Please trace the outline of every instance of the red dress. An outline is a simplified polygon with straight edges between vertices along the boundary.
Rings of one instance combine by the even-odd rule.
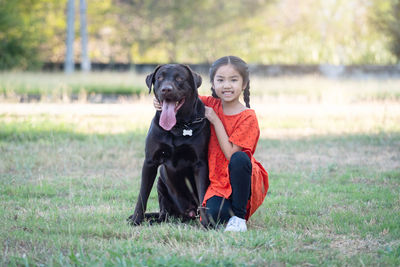
[[[268,173],[263,167],[253,156],[256,148],[260,133],[257,118],[254,110],[248,109],[234,115],[224,115],[221,100],[210,96],[200,96],[201,101],[207,106],[212,107],[222,122],[230,142],[242,147],[242,151],[246,153],[251,160],[252,165],[251,188],[251,196],[247,205],[246,221],[251,216],[262,203],[266,195],[269,186],[268,179]],[[208,150],[208,159],[210,184],[206,192],[202,205],[205,206],[208,199],[214,196],[219,196],[228,199],[232,191],[230,183],[228,167],[229,163],[221,149],[213,126],[212,125],[210,140]]]

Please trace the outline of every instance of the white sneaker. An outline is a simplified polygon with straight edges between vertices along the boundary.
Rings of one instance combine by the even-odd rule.
[[[243,232],[247,231],[246,220],[244,219],[242,219],[236,216],[234,216],[230,218],[224,232]]]

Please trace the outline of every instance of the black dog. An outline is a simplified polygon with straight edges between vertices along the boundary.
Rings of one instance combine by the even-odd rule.
[[[158,222],[165,220],[170,216],[179,218],[183,220],[195,219],[200,211],[202,224],[207,225],[207,219],[203,210],[198,208],[202,202],[209,183],[207,154],[210,129],[209,123],[205,117],[205,111],[204,104],[199,100],[197,89],[201,84],[202,80],[200,76],[192,71],[188,66],[179,64],[168,64],[157,67],[154,72],[147,76],[146,81],[150,94],[153,84],[155,97],[162,105],[162,111],[157,111],[153,119],[146,139],[145,158],[142,170],[142,176],[140,192],[134,213],[127,219],[132,225],[140,225],[145,218]],[[159,166],[161,166],[157,187],[160,213],[145,213],[147,203]]]

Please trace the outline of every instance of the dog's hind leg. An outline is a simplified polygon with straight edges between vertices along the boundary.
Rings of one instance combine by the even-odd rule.
[[[160,211],[159,213],[159,217],[163,217],[166,218],[169,212],[168,211],[172,201],[171,200],[169,197],[168,190],[166,186],[162,180],[161,177],[159,177],[157,185],[158,198],[159,202],[159,207]]]

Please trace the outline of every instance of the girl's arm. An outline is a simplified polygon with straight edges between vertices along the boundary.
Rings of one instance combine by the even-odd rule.
[[[229,141],[229,138],[221,121],[217,115],[212,108],[206,106],[205,109],[205,115],[208,120],[213,124],[217,137],[220,146],[227,160],[229,161],[232,155],[236,152],[241,150],[242,148]]]

